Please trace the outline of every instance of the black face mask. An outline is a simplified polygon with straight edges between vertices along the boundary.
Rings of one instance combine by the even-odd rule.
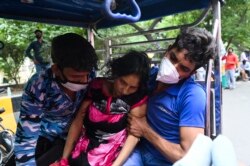
[[[83,84],[87,84],[91,81],[91,77],[90,79],[88,74],[87,79],[88,81],[84,83],[76,82],[68,80],[66,76],[64,75],[63,70],[60,66],[59,69],[62,75],[63,79],[62,79],[58,77],[56,77],[56,81],[61,83],[66,84],[68,81],[68,83],[81,84],[79,85]]]
[[[36,38],[39,39],[43,36],[40,35],[36,35]]]

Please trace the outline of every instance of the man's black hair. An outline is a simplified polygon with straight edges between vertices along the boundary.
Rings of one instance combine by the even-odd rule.
[[[174,43],[169,49],[175,48],[179,51],[183,50],[181,49],[185,49],[189,52],[185,55],[190,62],[195,64],[195,69],[197,69],[200,67],[205,66],[208,62],[208,60],[214,57],[216,49],[216,45],[215,40],[212,35],[211,33],[206,30],[201,28],[196,28],[191,27],[187,28],[183,28],[181,32],[177,37]]]
[[[246,64],[246,60],[244,60],[242,62],[244,66]]]
[[[229,47],[228,50],[229,52],[229,50],[234,51],[232,47]]]
[[[40,33],[44,33],[40,30],[38,29],[34,31],[35,34],[39,32]]]
[[[79,35],[74,33],[66,33],[66,34],[55,37],[52,41],[51,55],[53,63],[57,64],[62,69],[66,67],[72,68],[79,71],[92,71],[97,65],[97,61],[98,59],[94,49],[92,46],[86,39]]]

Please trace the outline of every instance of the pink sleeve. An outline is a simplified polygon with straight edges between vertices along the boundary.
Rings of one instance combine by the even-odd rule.
[[[146,103],[147,103],[148,99],[148,96],[144,96],[140,101],[135,104],[131,106],[131,110],[132,109],[136,107],[140,106]]]

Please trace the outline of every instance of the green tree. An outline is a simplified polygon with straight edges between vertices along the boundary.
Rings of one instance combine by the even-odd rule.
[[[56,25],[22,21],[0,19],[0,40],[4,41],[6,47],[4,54],[0,55],[0,69],[9,70],[13,71],[6,71],[10,80],[15,80],[16,84],[19,78],[15,78],[15,73],[20,65],[15,63],[22,63],[25,57],[24,52],[29,43],[35,38],[33,33],[35,29],[41,29],[44,33],[44,39],[50,42],[52,38],[60,34],[71,32],[77,33],[86,37],[87,32],[84,28]],[[250,0],[227,0],[225,5],[222,8],[222,38],[227,47],[231,46],[240,50],[249,48],[250,42],[250,21],[249,23],[250,14],[249,10],[250,6]],[[112,28],[102,29],[97,31],[98,36],[96,36],[95,43],[96,50],[105,49],[104,41],[111,36],[117,36],[130,33],[139,33],[147,30],[151,30],[166,27],[187,24],[194,22],[198,18],[202,11],[198,10],[182,13],[168,16],[134,24],[129,24]],[[128,43],[139,41],[147,41],[155,39],[174,38],[179,31],[178,29],[170,31],[166,31],[153,34],[146,34],[134,37],[124,38],[117,38],[113,40],[113,44]],[[151,49],[165,49],[169,43],[163,42],[140,45],[133,45],[128,48],[122,47],[114,49],[112,53],[123,53],[128,49],[135,49],[144,51]],[[212,29],[212,14],[210,14],[199,26],[207,29],[211,31]],[[104,55],[104,52],[97,52],[101,60]],[[18,50],[17,54],[14,50]],[[18,59],[14,56],[18,56]]]
[[[222,8],[222,38],[223,40],[226,44],[226,48],[230,47],[234,47],[237,48],[242,51],[242,50],[248,48],[249,50],[250,42],[250,35],[249,37],[250,31],[250,21],[249,23],[250,13],[249,11],[250,7],[250,1],[248,0],[227,0],[225,5]]]
[[[31,41],[35,40],[34,35],[34,31],[37,29],[41,29],[44,33],[44,38],[49,44],[52,38],[60,34],[63,34],[69,32],[74,32],[84,36],[86,36],[86,30],[82,28],[47,24],[32,22],[20,21],[14,20],[0,19],[0,40],[5,43],[5,47],[3,51],[0,55],[0,70],[3,70],[8,80],[15,83],[15,84],[19,84],[20,78],[19,80],[18,74],[20,67],[23,63],[25,58],[25,53],[24,55],[25,50]]]
[[[192,11],[174,15],[168,16],[161,18],[152,19],[152,20],[135,23],[120,26],[111,28],[103,29],[97,31],[98,33],[103,39],[110,38],[112,39],[112,44],[128,43],[148,41],[165,39],[166,38],[175,38],[179,31],[179,29],[175,29],[170,31],[164,31],[148,34],[150,33],[143,34],[144,31],[151,31],[151,30],[164,28],[174,26],[193,23],[200,15],[202,11],[194,10],[196,11]],[[165,50],[170,43],[171,41],[160,41],[162,42],[147,43],[143,45],[142,44],[138,45],[129,45],[129,47],[123,47],[113,48],[113,54],[118,54],[122,53],[122,54],[129,49],[134,49],[144,51],[149,50],[147,51],[156,50]],[[128,34],[130,33],[134,33],[141,34],[134,37],[124,37],[118,38],[116,37],[124,34]],[[156,57],[162,55],[162,53],[158,53],[160,54],[156,54]],[[200,25],[204,26],[205,24]],[[104,47],[103,45],[102,50]]]
[[[15,45],[16,44],[8,43],[3,50],[2,55],[1,53],[1,58],[4,63],[0,66],[3,70],[8,79],[8,80],[12,80],[18,85],[20,80],[19,75],[19,69],[20,67],[23,63],[24,59],[22,51],[22,48]]]

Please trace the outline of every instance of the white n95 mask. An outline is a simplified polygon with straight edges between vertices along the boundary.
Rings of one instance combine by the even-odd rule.
[[[179,74],[176,69],[175,67],[170,61],[167,57],[164,57],[161,62],[159,70],[157,76],[156,80],[161,82],[169,84],[173,84],[178,83],[180,79],[179,78]]]

